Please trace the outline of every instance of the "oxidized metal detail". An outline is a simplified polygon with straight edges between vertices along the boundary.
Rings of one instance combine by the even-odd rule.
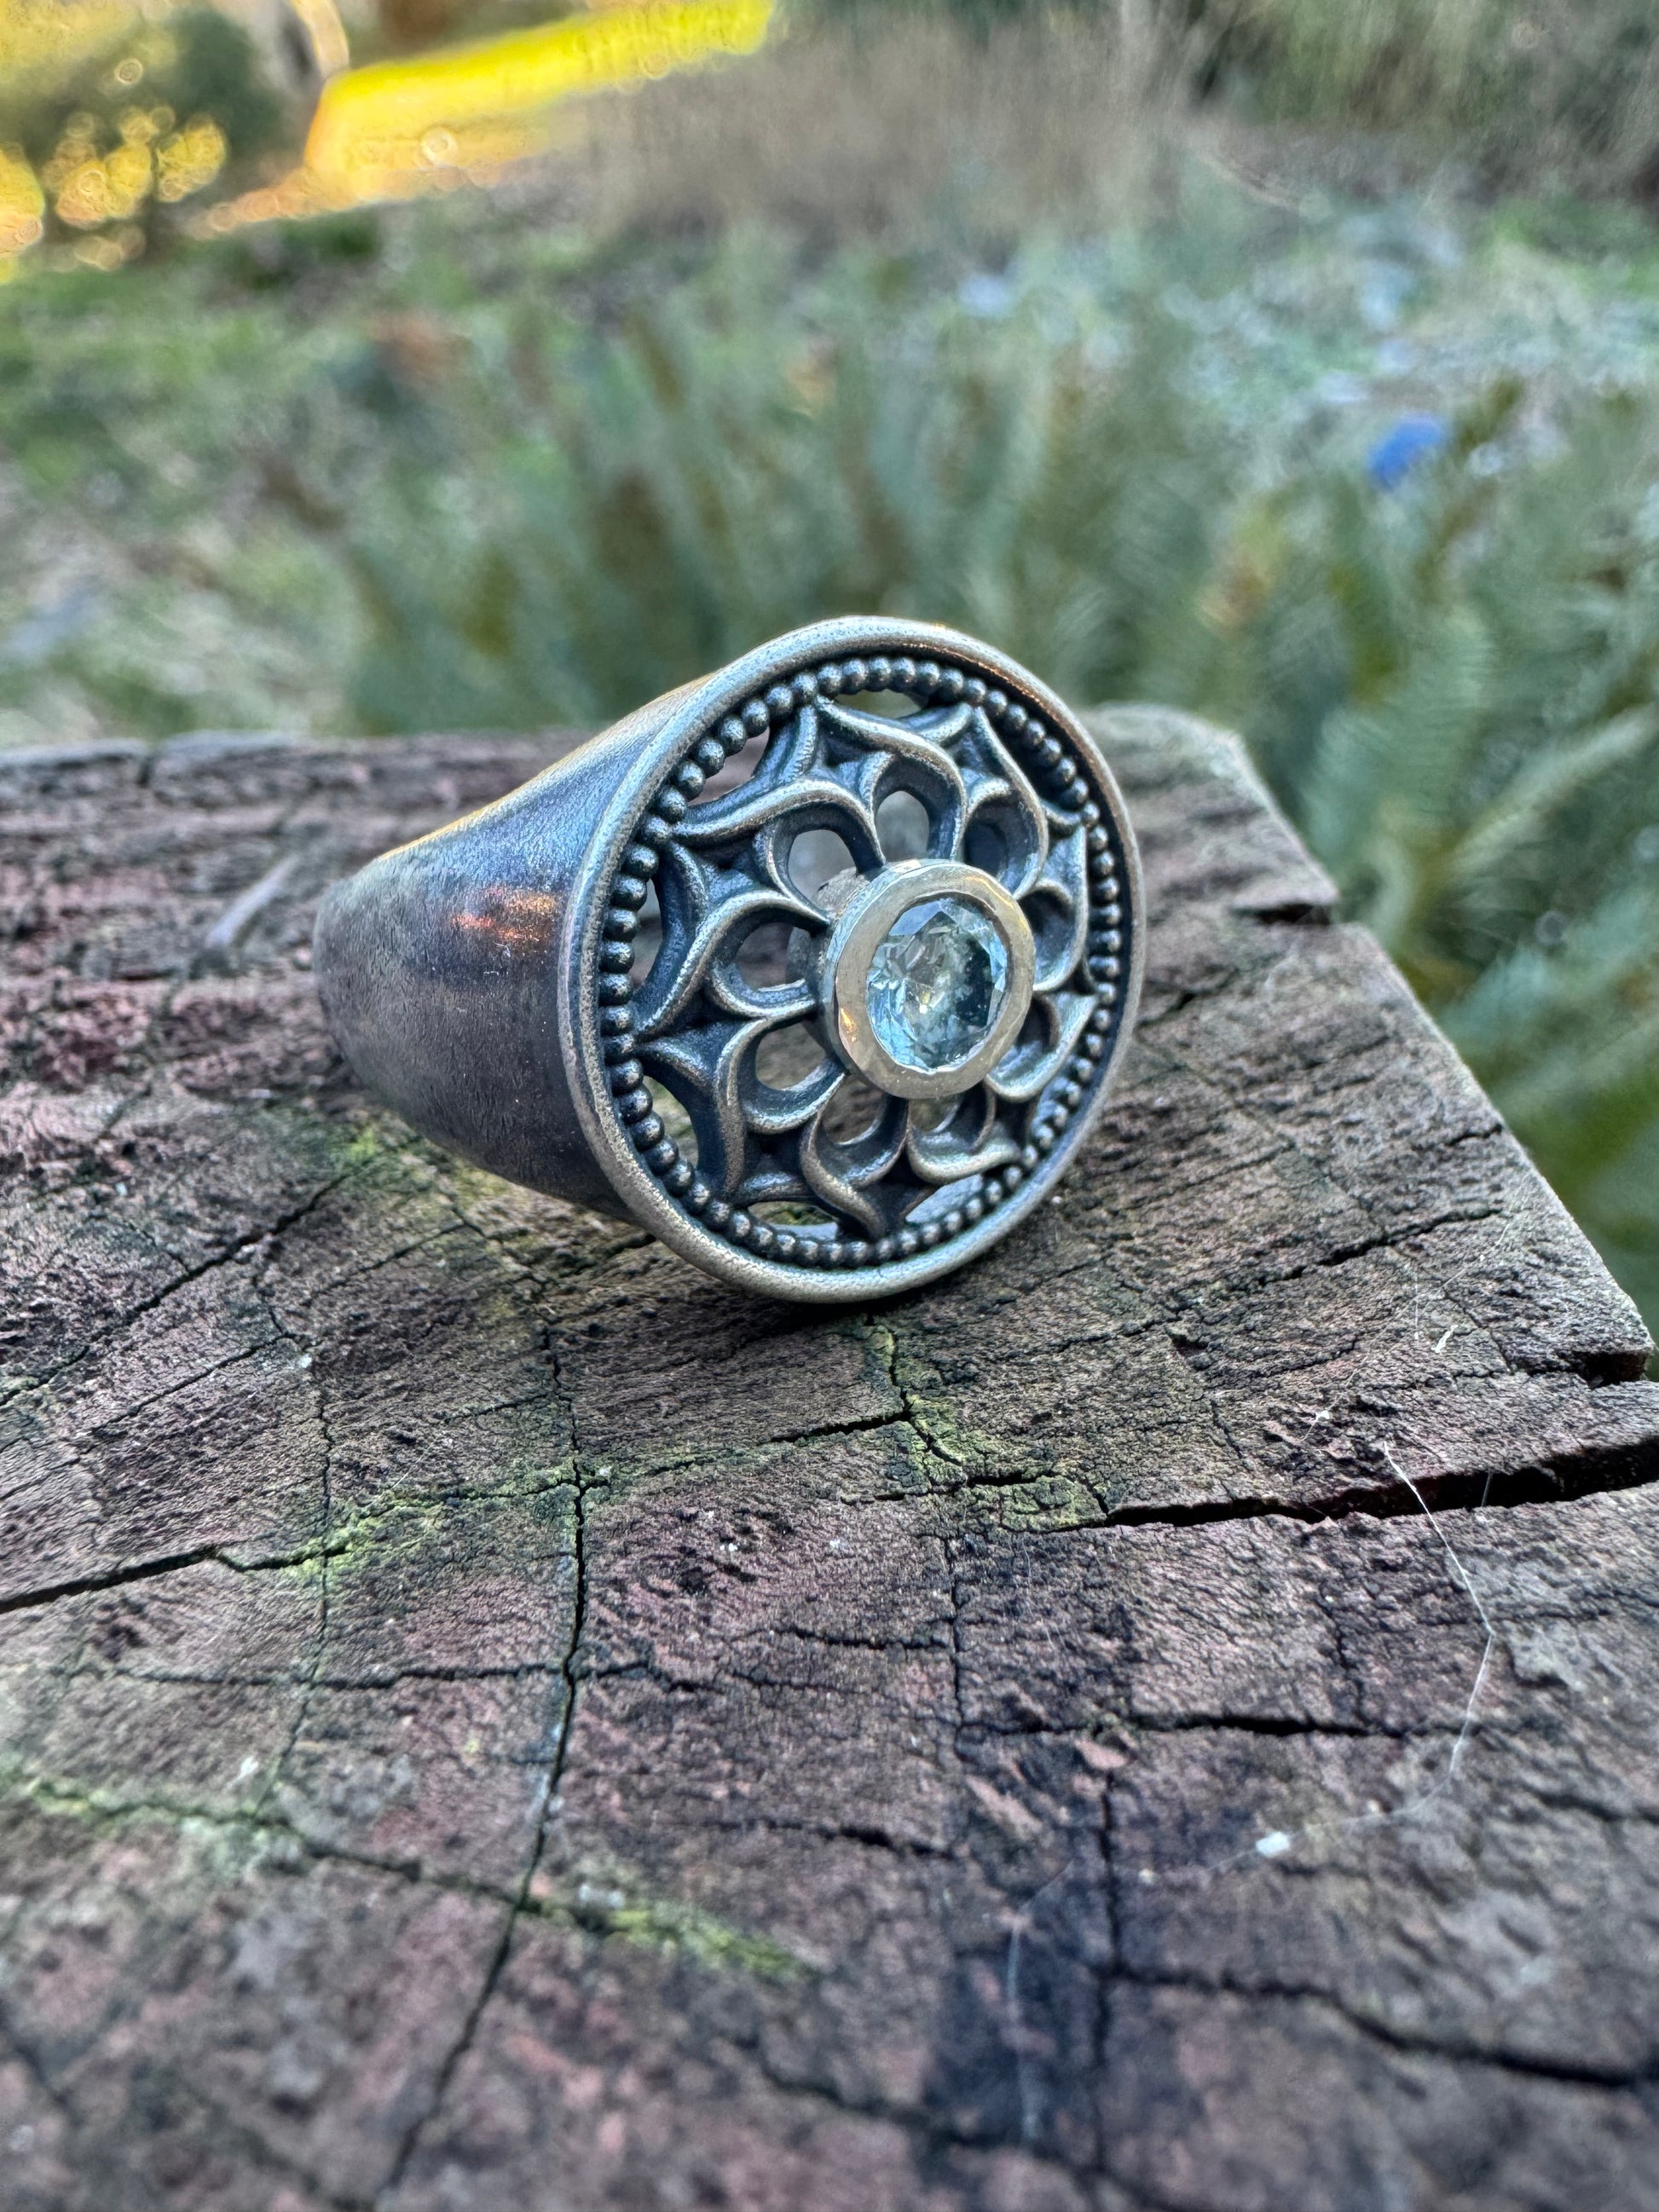
[[[1073,751],[1021,702],[965,667],[878,653],[802,667],[720,721],[662,781],[611,883],[598,999],[617,1114],[661,1188],[706,1229],[775,1263],[812,1269],[867,1267],[935,1250],[1001,1206],[1059,1144],[1102,1079],[1120,1016],[1127,934],[1120,835]],[[1020,981],[980,1053],[936,1077],[895,1063],[871,1033],[858,987],[889,921],[915,899],[963,893],[1000,920]],[[877,818],[884,800],[902,793],[927,814],[925,857],[890,859]],[[782,1085],[758,1072],[763,1041],[799,1026],[823,1047],[817,1065]],[[810,891],[790,872],[796,840],[828,830],[845,845],[852,867]],[[774,981],[742,972],[738,950],[769,922],[793,938],[789,970]],[[708,778],[760,738],[766,750],[750,779],[698,805]],[[861,1128],[837,1132],[835,1110],[864,1078],[878,1095]],[[655,890],[662,942],[642,975],[635,951],[640,915]],[[647,1083],[655,1078],[690,1124],[677,1139]],[[874,694],[904,697],[913,712],[881,712],[852,702]],[[801,1209],[804,1219],[764,1218],[759,1206]]]
[[[318,916],[313,965],[330,1025],[362,1079],[425,1133],[495,1172],[587,1206],[638,1219],[690,1259],[750,1288],[805,1299],[860,1300],[925,1283],[985,1249],[1053,1190],[1103,1099],[1132,1024],[1142,956],[1138,858],[1119,793],[1091,737],[1060,700],[1008,658],[954,632],[881,617],[848,617],[796,632],[641,708],[496,804],[384,855],[329,891]]]

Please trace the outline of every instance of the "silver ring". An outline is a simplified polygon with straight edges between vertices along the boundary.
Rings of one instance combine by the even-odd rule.
[[[1143,961],[1142,892],[1135,841],[1113,777],[1083,724],[1024,667],[964,635],[883,617],[850,617],[801,629],[643,707],[498,803],[377,860],[328,892],[316,923],[314,970],[331,1029],[360,1079],[425,1134],[511,1181],[643,1225],[697,1264],[758,1292],[818,1301],[866,1301],[934,1279],[986,1249],[1051,1193],[1099,1111],[1132,1028]]]

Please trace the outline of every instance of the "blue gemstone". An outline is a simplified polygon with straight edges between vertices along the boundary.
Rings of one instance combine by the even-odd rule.
[[[873,1033],[892,1060],[921,1073],[936,1073],[957,1065],[976,1051],[996,1019],[1006,993],[1009,963],[1006,947],[990,920],[978,907],[963,899],[949,896],[921,901],[903,913],[874,952],[866,987],[866,1003]]]

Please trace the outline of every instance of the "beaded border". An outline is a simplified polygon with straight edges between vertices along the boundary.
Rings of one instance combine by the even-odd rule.
[[[1133,924],[1121,902],[1126,866],[1111,809],[1102,805],[1070,751],[1036,715],[996,686],[952,665],[904,655],[872,654],[824,662],[773,684],[696,741],[669,771],[642,812],[606,891],[597,990],[599,1031],[614,1109],[647,1169],[692,1223],[764,1259],[813,1269],[868,1267],[932,1250],[959,1236],[1009,1199],[1054,1149],[1101,1078],[1123,1012],[1121,986]],[[781,725],[817,698],[878,691],[900,692],[922,705],[964,702],[979,708],[1022,761],[1041,798],[1078,816],[1088,832],[1090,915],[1084,966],[1097,1000],[1072,1057],[1045,1094],[1018,1159],[983,1179],[980,1190],[937,1218],[876,1240],[793,1234],[718,1199],[668,1135],[635,1054],[631,1019],[633,941],[661,853],[704,785],[732,757]]]

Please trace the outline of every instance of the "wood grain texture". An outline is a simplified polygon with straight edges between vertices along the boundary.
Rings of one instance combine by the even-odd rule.
[[[1224,737],[1173,715],[1124,709],[1097,720],[1144,842],[1152,935],[1145,1014],[1121,1089],[1063,1196],[975,1267],[907,1302],[829,1316],[745,1300],[632,1232],[506,1187],[434,1152],[354,1091],[321,1030],[306,963],[314,900],[335,873],[523,780],[553,744],[463,738],[334,747],[219,739],[0,760],[4,912],[0,1545],[0,2206],[22,2212],[1648,2212],[1659,2199],[1659,1401],[1639,1322],[1370,940],[1331,920],[1332,896]]]

